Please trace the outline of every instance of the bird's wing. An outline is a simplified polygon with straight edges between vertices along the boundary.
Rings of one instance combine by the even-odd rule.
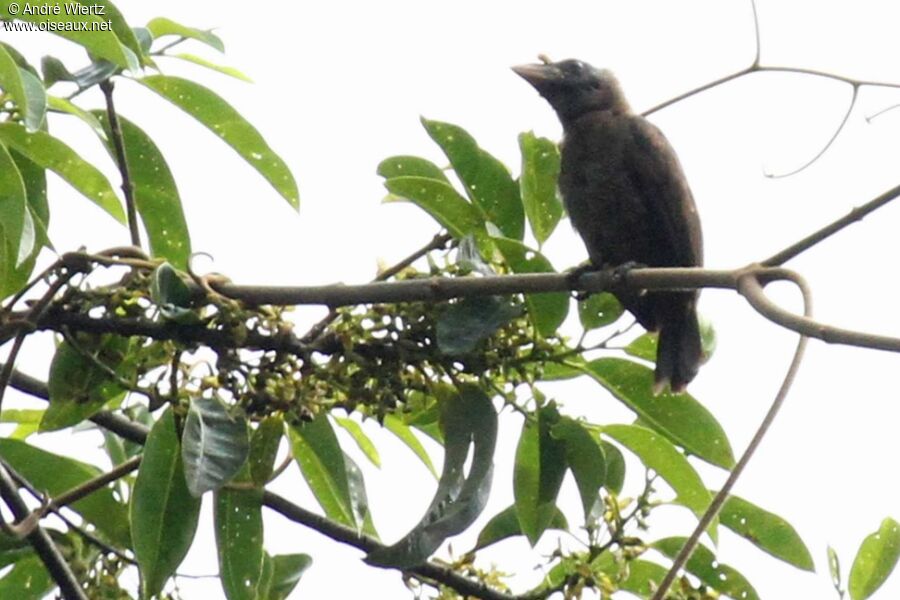
[[[702,237],[699,219],[691,192],[676,153],[661,131],[643,117],[635,115],[629,121],[629,148],[624,149],[624,159],[630,180],[647,203],[648,216],[655,221],[650,226],[659,233],[669,246],[664,250],[672,254],[670,259],[673,265],[684,266],[702,266]]]

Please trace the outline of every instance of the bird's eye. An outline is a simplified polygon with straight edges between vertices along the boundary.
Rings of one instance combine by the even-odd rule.
[[[571,61],[566,61],[563,67],[564,71],[572,75],[577,75],[583,72],[584,68],[584,64],[580,61],[576,60],[569,60]]]

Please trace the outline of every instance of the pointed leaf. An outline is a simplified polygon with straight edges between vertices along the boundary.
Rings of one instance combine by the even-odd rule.
[[[28,70],[20,68],[20,73],[24,87],[26,104],[20,108],[24,114],[24,124],[29,132],[37,131],[44,125],[48,102],[46,91],[43,84],[39,78]]]
[[[574,476],[582,503],[586,521],[592,513],[596,513],[600,505],[600,497],[599,492],[606,480],[606,461],[603,450],[595,439],[579,421],[563,416],[551,429],[551,436],[565,443],[566,464]]]
[[[525,298],[529,311],[529,315],[536,329],[540,335],[547,337],[555,334],[557,329],[566,318],[569,308],[569,294],[565,292],[555,292],[551,293],[527,294]],[[492,238],[495,244],[514,273],[551,273],[555,271],[551,263],[540,253],[515,240],[503,238]]]
[[[603,451],[606,462],[606,478],[604,483],[604,487],[617,495],[621,494],[624,484],[626,466],[622,452],[614,445],[604,440],[600,440],[600,446]]]
[[[347,472],[347,478],[351,507],[356,523],[362,526],[357,528],[372,537],[378,539],[368,501],[364,478],[361,470],[351,457],[344,453],[344,460]]]
[[[469,197],[500,230],[505,236],[518,240],[522,239],[524,232],[524,213],[518,187],[506,168],[500,161],[479,147],[473,138],[463,128],[450,124],[421,118],[422,123],[428,133],[441,147],[460,179]]]
[[[269,146],[257,130],[248,122],[227,102],[211,90],[187,79],[162,75],[153,75],[142,78],[138,81],[194,117],[229,145],[268,181],[293,208],[299,208],[299,193],[293,176],[286,164]]]
[[[240,80],[245,82],[252,83],[252,79],[238,69],[231,67],[214,63],[196,55],[188,53],[178,53],[176,54],[164,54],[160,56],[175,58],[198,65],[217,72]]]
[[[272,556],[273,573],[269,596],[262,600],[285,600],[297,585],[302,575],[312,563],[312,558],[306,554],[289,554]]]
[[[658,334],[654,332],[648,332],[639,336],[630,342],[624,349],[627,354],[652,362],[656,360],[658,344]]]
[[[464,298],[447,306],[437,318],[436,333],[438,347],[442,353],[450,355],[461,355],[474,351],[480,342],[491,336],[500,328],[514,318],[521,314],[521,307],[513,304],[506,298],[497,296],[485,296]]]
[[[332,417],[337,425],[344,429],[351,437],[365,456],[371,463],[377,467],[381,467],[381,459],[377,449],[372,441],[364,431],[359,423],[349,418],[336,417]]]
[[[27,208],[26,186],[17,165],[4,145],[0,144],[0,243],[3,247],[3,260],[0,264],[0,276],[5,276],[17,267],[24,232]],[[29,253],[32,248],[26,248]]]
[[[217,397],[207,398],[200,397],[192,399],[182,435],[182,458],[184,466],[186,484],[191,494],[198,498],[207,491],[217,490],[232,479],[246,462],[249,451],[249,443],[246,419],[235,415]]]
[[[39,490],[44,491],[52,497],[57,496],[101,475],[101,470],[93,466],[37,448],[25,442],[6,438],[0,438],[0,457]],[[118,546],[127,546],[130,538],[127,509],[123,504],[117,501],[111,489],[104,487],[68,506],[95,526],[106,538]]]
[[[192,39],[199,41],[221,52],[224,52],[224,45],[221,39],[216,35],[210,31],[188,27],[164,17],[159,17],[151,20],[146,26],[153,36],[154,40],[166,36],[174,36]]]
[[[647,467],[652,469],[673,488],[677,495],[675,502],[688,508],[700,518],[713,499],[701,478],[682,453],[670,442],[666,438],[652,430],[633,425],[607,425],[602,428],[603,434],[615,440],[636,454]],[[710,534],[715,540],[715,520],[710,527]]]
[[[251,436],[248,463],[252,482],[261,488],[272,478],[274,465],[281,440],[284,434],[284,426],[283,419],[279,416],[270,415],[261,420],[259,425]]]
[[[848,583],[848,590],[852,600],[863,600],[871,596],[884,582],[894,569],[900,556],[900,524],[892,518],[885,518],[877,531],[866,537],[859,549],[851,567]]]
[[[710,463],[725,468],[731,468],[734,464],[734,458],[730,444],[721,426],[709,411],[688,394],[663,394],[655,397],[652,391],[653,373],[647,367],[628,360],[616,358],[602,358],[590,362],[584,371],[611,392],[618,399],[635,412],[647,424],[689,452]]]
[[[449,184],[449,181],[443,171],[433,163],[423,158],[412,156],[401,155],[387,158],[380,163],[377,168],[377,174],[387,179],[406,176],[423,177],[437,180]]]
[[[92,165],[84,160],[68,146],[58,139],[43,131],[27,133],[23,127],[10,123],[0,123],[0,141],[18,152],[38,165],[54,172],[120,222],[125,222],[124,211],[109,182],[103,174]]]
[[[185,483],[184,469],[172,410],[168,408],[151,429],[146,441],[143,457],[134,486],[131,507],[132,536],[134,552],[140,568],[143,596],[148,597],[158,593],[186,555],[194,538],[199,516],[200,500],[190,494]]]
[[[180,269],[186,269],[191,250],[190,237],[181,201],[174,178],[160,150],[144,131],[120,114],[118,118],[136,208],[148,235],[152,256],[165,259]],[[115,153],[108,117],[105,111],[96,110],[92,113],[104,128],[107,148],[112,157]]]
[[[436,478],[439,476],[425,448],[413,432],[410,427],[393,414],[389,414],[385,416],[383,426],[392,433],[412,451],[432,474]]]
[[[97,134],[99,138],[105,142],[107,139],[107,134],[99,120],[90,112],[84,110],[67,99],[50,95],[48,98],[48,105],[50,109],[57,112],[71,115],[77,117],[87,124]]]
[[[479,534],[476,544],[471,553],[505,539],[519,535],[523,535],[518,519],[515,505],[511,505],[493,517],[484,527]],[[554,511],[547,529],[568,530],[568,523],[565,516],[559,508],[554,506]]]
[[[737,496],[730,495],[723,505],[719,515],[720,522],[739,535],[747,539],[762,550],[800,569],[814,572],[815,568],[810,552],[792,525],[782,518],[755,505]]]
[[[391,546],[371,552],[365,559],[369,564],[403,569],[423,563],[449,537],[463,531],[474,522],[484,508],[490,489],[493,467],[493,458],[497,429],[497,415],[490,400],[480,388],[474,385],[461,385],[458,395],[446,397],[441,405],[441,423],[445,444],[445,454],[441,477],[434,497],[422,520],[403,538]],[[463,473],[472,445],[470,473]]]
[[[220,580],[227,600],[257,600],[257,593],[263,569],[263,550],[262,489],[240,490],[222,489],[215,493],[214,516],[215,530]]]
[[[291,426],[289,432],[294,456],[311,490],[328,517],[353,529],[358,527],[354,514],[348,479],[348,472],[343,452],[334,431],[325,415],[319,415],[313,421]]]
[[[731,566],[718,562],[714,554],[705,545],[700,544],[695,549],[685,566],[686,570],[695,576],[702,582],[711,588],[731,598],[743,600],[759,600],[759,595],[746,578],[739,572]],[[680,537],[671,537],[653,542],[652,547],[658,550],[671,559],[675,558],[687,538]]]
[[[552,520],[556,508],[556,500],[566,469],[566,444],[551,435],[551,429],[560,419],[557,409],[551,404],[539,409],[536,422],[528,420],[524,424],[516,451],[513,481],[516,511],[521,529],[533,547]]]
[[[427,212],[457,240],[469,235],[484,231],[484,220],[478,209],[459,195],[451,185],[442,181],[426,177],[410,176],[389,178],[383,183],[390,193],[412,202]]]
[[[535,238],[540,246],[547,240],[554,230],[563,214],[563,207],[557,195],[557,183],[560,167],[560,155],[556,144],[548,139],[536,137],[533,132],[526,132],[519,135],[519,145],[522,156],[521,176],[519,182],[524,210]]]

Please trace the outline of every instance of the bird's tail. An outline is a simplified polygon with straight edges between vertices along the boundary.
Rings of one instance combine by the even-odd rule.
[[[698,319],[696,309],[696,294],[684,294],[684,301],[678,301],[674,298],[668,298],[662,303],[667,309],[659,318],[659,331],[657,355],[653,393],[658,394],[668,386],[674,394],[682,392],[697,373],[702,360],[702,350]]]

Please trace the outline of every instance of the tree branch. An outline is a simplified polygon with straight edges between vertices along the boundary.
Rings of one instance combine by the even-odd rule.
[[[55,583],[59,586],[62,596],[67,600],[88,600],[71,570],[65,560],[47,532],[38,525],[26,537],[47,569]],[[31,512],[26,504],[19,495],[17,486],[4,466],[0,463],[0,495],[17,520],[27,519]]]
[[[715,496],[699,521],[691,535],[679,551],[670,568],[654,593],[651,600],[663,600],[678,573],[686,563],[696,548],[700,538],[712,521],[718,514],[731,491],[755,453],[778,414],[793,383],[803,358],[808,338],[801,334],[796,347],[793,358],[781,386],[763,420],[757,429],[753,437],[723,486]],[[748,273],[740,278],[738,287],[739,291],[756,308],[751,296],[762,296],[762,285],[753,273]],[[811,295],[804,280],[785,271],[785,279],[789,279],[798,286],[803,296],[805,317],[809,318],[812,313]]]
[[[99,86],[105,98],[107,116],[109,121],[110,135],[113,145],[117,167],[122,179],[121,187],[125,200],[129,231],[132,246],[141,247],[141,241],[137,218],[136,205],[134,197],[134,189],[127,162],[123,136],[114,103],[113,96],[114,83],[109,79],[104,79]]]

